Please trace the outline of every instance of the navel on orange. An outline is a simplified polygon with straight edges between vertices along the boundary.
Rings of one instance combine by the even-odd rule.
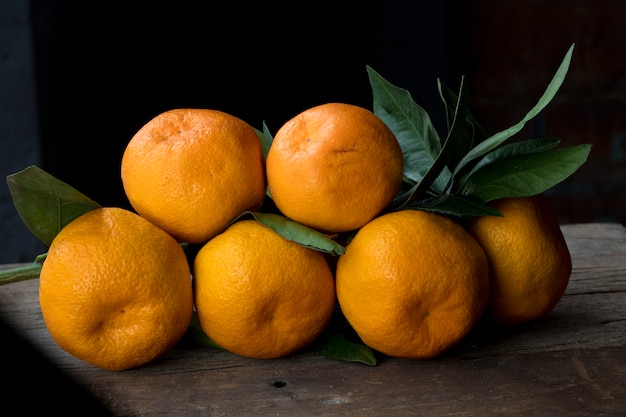
[[[457,343],[473,329],[482,316],[488,301],[488,266],[485,254],[479,245],[460,224],[438,214],[417,210],[404,210],[379,216],[361,228],[339,258],[336,273],[336,288],[339,304],[346,318],[364,343],[372,348],[390,356],[407,358],[424,359],[439,355]]]
[[[276,133],[267,156],[266,166],[268,185],[273,200],[280,211],[293,220],[325,232],[335,233],[358,229],[376,216],[389,204],[400,188],[403,174],[403,156],[399,143],[390,129],[372,112],[364,108],[344,103],[327,103],[305,110],[285,123]]]
[[[502,213],[505,217],[491,216],[476,217],[472,220],[469,230],[486,252],[489,261],[491,286],[489,308],[489,314],[495,321],[506,324],[515,324],[539,318],[549,313],[556,305],[566,289],[572,269],[571,256],[554,212],[545,194],[529,197],[503,198],[489,203]]]
[[[206,335],[223,348],[238,355],[257,358],[275,358],[287,355],[303,348],[313,341],[325,328],[331,317],[336,300],[332,273],[322,253],[285,239],[269,228],[253,220],[240,220],[205,244],[197,254],[193,267],[195,304],[200,324]]]
[[[140,129],[128,143],[122,158],[121,173],[124,190],[132,206],[139,214],[171,234],[180,241],[191,243],[202,243],[223,230],[229,222],[244,211],[258,209],[263,203],[266,187],[263,156],[259,139],[253,128],[241,119],[223,112],[209,109],[176,109],[159,114]]]
[[[52,337],[60,347],[72,355],[93,365],[110,370],[122,370],[146,364],[164,353],[183,337],[191,320],[193,304],[189,265],[182,247],[167,233],[138,215],[120,208],[99,208],[81,215],[63,228],[53,240],[41,270],[39,297],[43,318]]]

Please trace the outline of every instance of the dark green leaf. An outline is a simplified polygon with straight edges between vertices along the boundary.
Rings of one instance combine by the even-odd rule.
[[[319,354],[327,358],[345,361],[360,362],[374,367],[377,363],[377,360],[373,350],[365,345],[355,342],[350,341],[346,337],[339,333],[333,333],[328,339],[324,340],[318,350]]]
[[[263,130],[261,131],[255,128],[255,131],[260,140],[263,154],[264,158],[266,158],[270,147],[273,141],[273,137],[270,132],[265,122],[263,122]]]
[[[516,155],[520,155],[532,153],[537,153],[547,151],[555,147],[560,143],[560,139],[543,138],[545,139],[533,139],[516,142],[497,148],[484,156],[463,179],[462,178],[456,186],[456,189],[461,188],[468,177],[481,168],[492,163],[496,160]]]
[[[430,189],[432,188],[434,192],[441,192],[440,187],[432,187],[433,183],[438,179],[443,185],[449,181],[449,171],[445,170],[450,155],[456,152],[455,148],[455,144],[462,140],[463,131],[467,114],[467,84],[462,80],[461,88],[456,106],[455,115],[452,125],[442,148],[434,161],[419,183],[418,183],[408,192],[405,200],[398,199],[394,199],[392,209],[398,209],[418,199]],[[400,206],[395,206],[396,202],[400,202]]]
[[[475,159],[484,155],[497,147],[505,141],[523,129],[526,123],[532,119],[546,107],[554,97],[563,82],[568,70],[573,52],[574,44],[571,45],[565,56],[556,73],[544,93],[533,108],[528,112],[520,122],[486,139],[470,150],[454,169],[452,177],[456,177],[466,165]]]
[[[345,251],[345,247],[336,242],[326,235],[314,229],[288,219],[281,215],[272,213],[250,212],[245,212],[252,215],[256,220],[270,228],[286,239],[312,249],[336,255],[342,255]]]
[[[486,216],[501,216],[502,214],[497,210],[491,207],[485,203],[477,199],[470,196],[448,195],[441,195],[433,197],[407,205],[404,209],[418,209],[432,212],[436,212],[445,215],[461,217]]]
[[[454,119],[456,104],[458,100],[457,94],[438,79],[438,88],[439,94],[445,106],[446,114],[446,119],[449,127],[452,123]],[[472,113],[468,110],[466,121],[469,126],[467,129],[469,134],[471,132],[470,138],[466,138],[465,140],[472,143],[478,143],[487,137],[487,133]]]
[[[255,128],[255,131],[260,140],[262,149],[263,157],[266,159],[270,148],[273,141],[273,137],[270,132],[265,122],[263,122],[263,132]],[[266,193],[267,197],[271,199],[271,193],[268,186],[266,188]]]
[[[97,203],[67,184],[63,182],[36,166],[29,166],[22,171],[9,175],[6,180],[15,206],[21,219],[32,233],[45,244],[49,246],[56,235],[67,224],[84,213],[100,207]]]
[[[194,310],[190,324],[185,335],[185,338],[193,343],[198,345],[212,348],[221,350],[225,350],[206,335],[201,326],[197,316],[197,314]]]
[[[420,182],[441,151],[441,142],[427,112],[413,101],[410,94],[407,90],[396,87],[387,81],[368,66],[367,70],[373,95],[373,111],[392,130],[399,142],[404,156],[404,175],[416,183]],[[435,184],[435,188],[443,189],[446,183]]]
[[[463,124],[458,120],[459,100],[459,96],[443,84],[438,80],[438,92],[445,105],[447,122],[450,130],[455,123],[458,125],[457,132],[454,133],[456,137],[448,151],[447,164],[450,167],[455,167],[468,151],[483,140],[487,135],[485,131],[468,109],[465,109],[465,120]],[[463,77],[461,81],[461,86],[460,90],[468,89],[462,85],[466,84]],[[467,96],[467,90],[463,93]]]
[[[466,195],[471,195],[486,202],[499,198],[528,196],[541,193],[562,181],[575,172],[586,160],[592,145],[584,144],[561,149],[554,149],[545,152],[514,155],[498,159],[476,171],[467,179],[460,192]]]

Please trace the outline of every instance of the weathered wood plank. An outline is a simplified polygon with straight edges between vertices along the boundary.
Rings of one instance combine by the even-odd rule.
[[[464,360],[454,357],[426,361],[386,360],[374,367],[328,361],[313,355],[301,355],[281,361],[232,360],[227,353],[202,351],[193,359],[195,372],[186,367],[175,374],[159,372],[167,358],[151,367],[154,371],[136,370],[113,375],[98,371],[92,387],[120,415],[162,415],[166,409],[168,415],[202,416],[211,415],[271,416],[282,415],[295,416],[380,415],[384,411],[388,415],[523,416],[564,414],[570,416],[618,416],[624,410],[623,383],[626,379],[626,352],[623,348],[596,351],[580,350],[518,356],[514,354],[501,355],[497,358],[479,358]],[[180,361],[180,356],[171,360]]]
[[[588,293],[601,292],[626,292],[626,230],[622,225],[610,223],[606,224],[598,223],[586,224],[564,225],[562,229],[572,256],[573,272],[566,293],[571,294],[582,292]]]
[[[485,323],[457,347],[439,358],[422,362],[381,357],[376,367],[330,360],[308,351],[276,360],[258,360],[239,357],[230,353],[181,343],[156,361],[141,368],[120,372],[105,371],[79,361],[58,348],[47,332],[38,304],[38,279],[0,286],[0,316],[36,347],[57,367],[85,387],[119,416],[291,415],[322,416],[352,415],[369,416],[385,414],[399,415],[502,416],[537,416],[563,414],[570,416],[622,416],[626,411],[626,274],[626,232],[620,224],[587,224],[562,226],[575,266],[566,293],[551,315],[534,322],[512,327],[498,327]]]

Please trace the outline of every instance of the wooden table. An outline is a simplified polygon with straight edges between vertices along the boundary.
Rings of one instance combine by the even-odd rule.
[[[38,279],[0,286],[0,317],[40,353],[41,357],[18,344],[15,334],[2,338],[3,381],[10,384],[8,391],[3,387],[3,409],[12,398],[22,411],[41,406],[48,412],[57,409],[94,416],[99,403],[116,416],[382,416],[422,415],[427,416],[626,416],[626,230],[619,224],[579,224],[562,226],[573,258],[573,272],[566,293],[553,312],[543,319],[511,328],[479,327],[469,338],[443,357],[423,361],[380,358],[377,366],[331,360],[309,351],[276,360],[254,360],[195,345],[181,344],[151,364],[137,369],[119,372],[105,371],[79,361],[59,349],[47,333],[38,304]],[[17,399],[17,391],[26,391],[26,401]],[[91,414],[84,414],[85,407],[91,407]]]

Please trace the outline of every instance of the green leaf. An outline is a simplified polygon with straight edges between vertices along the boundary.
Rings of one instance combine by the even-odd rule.
[[[387,81],[367,65],[367,70],[373,95],[373,111],[393,132],[400,144],[404,157],[404,176],[415,182],[420,182],[441,151],[441,143],[437,132],[433,125],[427,112],[413,101],[410,94],[407,90],[397,87]],[[439,188],[443,189],[444,184],[439,184]]]
[[[532,119],[546,107],[554,97],[563,82],[568,70],[573,52],[574,44],[572,44],[565,56],[556,73],[544,93],[533,108],[528,112],[520,122],[486,139],[470,150],[454,169],[453,174],[454,179],[463,168],[473,160],[486,154],[523,129],[526,123]]]
[[[470,146],[466,149],[471,149],[473,144],[479,143],[487,137],[487,132],[468,109],[466,120],[467,124],[466,131],[467,137],[462,140]],[[445,106],[446,118],[449,127],[452,124],[458,99],[457,94],[444,84],[438,79],[437,83],[439,94]]]
[[[345,247],[336,242],[326,235],[316,230],[289,219],[281,215],[272,213],[252,212],[247,212],[243,214],[250,214],[259,222],[270,228],[283,237],[288,240],[293,241],[303,246],[316,250],[336,255],[342,255],[345,251]]]
[[[273,141],[273,137],[269,130],[264,120],[263,125],[263,130],[254,129],[258,136],[261,143],[263,158],[266,159],[270,148]],[[271,199],[272,198],[271,193],[269,187],[266,187],[266,196]]]
[[[192,318],[189,326],[185,334],[185,338],[193,343],[198,345],[220,350],[225,350],[206,335],[201,326],[195,310],[192,314]]]
[[[416,209],[439,213],[445,215],[461,217],[488,216],[502,216],[501,212],[491,207],[485,203],[473,197],[456,195],[444,194],[418,201],[408,205],[402,209]]]
[[[260,140],[263,154],[263,157],[266,158],[270,147],[273,141],[273,137],[270,132],[265,122],[263,122],[263,130],[261,131],[255,128],[255,131]]]
[[[533,139],[516,142],[497,148],[484,156],[472,169],[469,173],[464,176],[458,183],[456,187],[461,188],[468,178],[481,168],[492,163],[496,160],[516,155],[520,155],[532,153],[538,153],[547,151],[555,147],[560,143],[560,139],[546,138],[540,139]]]
[[[486,202],[499,198],[529,196],[541,193],[552,187],[565,179],[575,172],[586,160],[591,148],[590,144],[584,144],[566,148],[549,150],[545,152],[514,155],[497,159],[479,169],[469,176],[460,191],[463,194],[472,196]]]
[[[448,158],[448,166],[455,167],[468,151],[487,137],[487,133],[471,112],[467,108],[466,113],[465,122],[462,129],[458,132],[458,140],[456,140]],[[438,88],[439,94],[445,106],[446,114],[446,118],[449,128],[454,123],[457,112],[458,104],[458,95],[445,85],[438,79]],[[460,81],[463,85],[464,80]]]
[[[467,85],[462,78],[460,92],[455,109],[455,113],[452,125],[442,148],[434,161],[419,183],[416,184],[406,195],[399,198],[395,198],[392,204],[392,209],[397,209],[402,207],[421,197],[427,190],[431,189],[435,192],[441,192],[440,187],[431,187],[437,180],[442,184],[448,183],[450,176],[450,172],[445,168],[451,155],[456,152],[455,146],[463,136],[463,131],[467,114]],[[399,203],[399,206],[395,205]]]
[[[21,171],[7,176],[6,180],[15,206],[22,220],[30,231],[40,240],[48,246],[60,230],[74,219],[87,212],[100,207],[100,205],[75,189],[36,166],[30,166]]]
[[[373,350],[366,345],[348,340],[345,336],[339,333],[335,333],[323,341],[317,352],[323,356],[332,359],[345,361],[358,362],[373,366],[377,365],[377,360]]]

